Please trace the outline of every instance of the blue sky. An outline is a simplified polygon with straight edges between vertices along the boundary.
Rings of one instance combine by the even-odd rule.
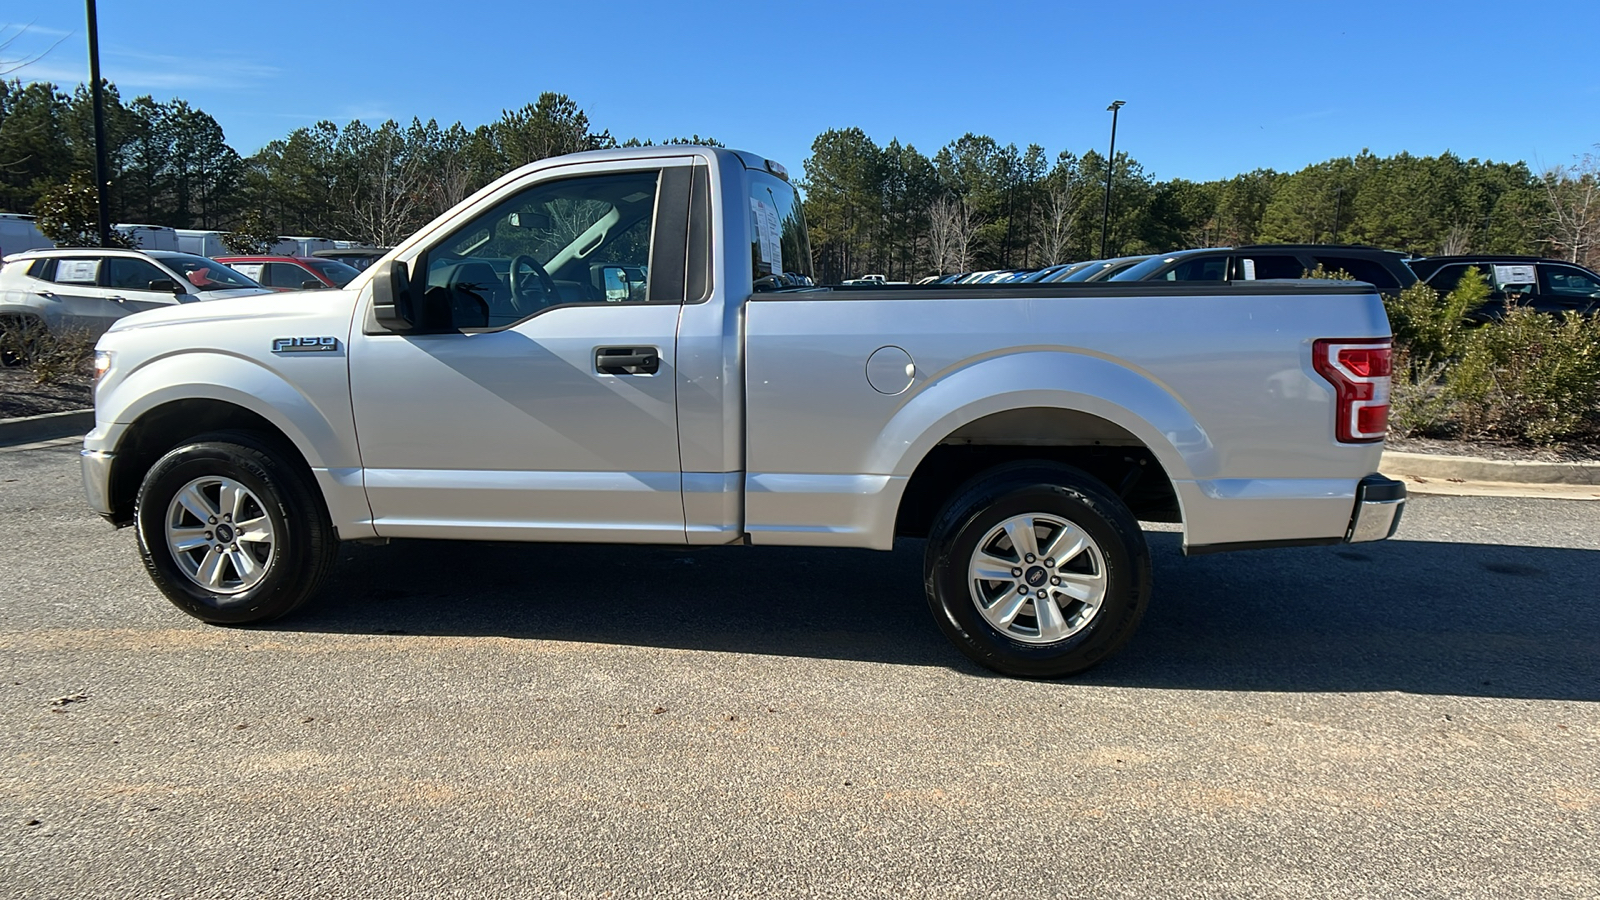
[[[1263,166],[1286,171],[1364,149],[1527,161],[1536,168],[1566,163],[1600,143],[1600,1],[1554,0],[1533,6],[1483,2],[1006,2],[656,2],[557,3],[328,0],[320,4],[101,0],[102,71],[126,96],[181,97],[214,115],[241,154],[316,120],[435,118],[475,126],[551,91],[566,93],[614,136],[658,139],[700,133],[799,167],[814,137],[826,128],[858,126],[882,144],[895,137],[930,154],[967,131],[1049,150],[1105,148],[1111,99],[1124,99],[1117,142],[1158,178],[1216,179]],[[84,6],[74,0],[47,0],[0,7],[9,60],[45,54],[9,76],[68,84],[87,80]]]

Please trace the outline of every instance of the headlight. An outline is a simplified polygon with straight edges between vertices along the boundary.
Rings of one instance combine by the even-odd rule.
[[[113,355],[111,351],[103,350],[96,350],[94,353],[94,378],[97,383],[106,373],[110,369]]]

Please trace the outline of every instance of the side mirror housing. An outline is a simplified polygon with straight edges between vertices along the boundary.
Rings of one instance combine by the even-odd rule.
[[[186,293],[183,287],[175,281],[168,279],[156,279],[149,282],[147,286],[147,290],[168,292],[177,295],[182,295]]]
[[[321,281],[313,279],[302,281],[299,287],[302,290],[313,290],[322,289],[326,287]]]
[[[410,331],[419,327],[418,310],[407,267],[403,262],[396,260],[379,267],[373,278],[373,314],[378,324],[391,331]]]

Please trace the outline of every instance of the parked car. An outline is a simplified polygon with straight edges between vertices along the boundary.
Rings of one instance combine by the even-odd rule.
[[[940,629],[975,662],[1010,674],[1044,678],[1080,671],[1110,657],[1131,638],[1150,598],[1151,556],[1139,521],[1181,522],[1186,553],[1383,540],[1393,533],[1405,500],[1405,485],[1377,475],[1389,407],[1390,334],[1380,296],[1366,283],[1303,280],[1266,286],[1126,284],[762,288],[775,262],[754,249],[775,243],[781,271],[810,274],[811,258],[800,200],[775,163],[723,148],[663,146],[596,151],[537,161],[500,179],[420,231],[346,289],[148,312],[116,325],[97,346],[96,422],[79,455],[89,505],[114,523],[134,526],[145,570],[176,607],[205,621],[235,625],[280,618],[313,597],[340,556],[339,541],[401,538],[894,549],[896,535],[928,538],[920,580]],[[597,573],[588,604],[616,603],[629,589]],[[773,215],[743,214],[746,200],[773,206]]]
[[[1445,293],[1454,289],[1467,268],[1476,267],[1490,286],[1491,300],[1472,314],[1476,320],[1497,318],[1507,300],[1543,312],[1572,312],[1589,315],[1600,313],[1600,274],[1578,264],[1549,258],[1501,255],[1470,255],[1433,257],[1410,260],[1411,269],[1434,290]]]
[[[1086,260],[1067,264],[1057,269],[1039,280],[1039,283],[1057,283],[1067,280],[1075,273],[1098,262],[1097,260]]]
[[[125,224],[119,223],[111,227],[132,242],[134,248],[145,251],[182,251],[177,230],[167,226],[143,224]]]
[[[1300,278],[1319,267],[1328,272],[1343,272],[1386,293],[1395,293],[1415,283],[1418,276],[1406,265],[1404,254],[1377,248],[1353,245],[1270,244],[1223,248],[1191,249],[1156,255],[1111,277],[1112,281],[1237,281]]]
[[[223,256],[216,259],[275,291],[342,288],[360,274],[358,270],[336,259],[260,255],[256,256]]]
[[[317,251],[322,250],[337,249],[335,241],[323,237],[307,236],[280,236],[276,242],[268,249],[268,253],[272,255],[299,257],[306,257],[311,256]]]
[[[11,213],[0,213],[0,257],[32,249],[43,249],[55,247],[54,243],[37,228],[34,216]]]
[[[332,249],[324,249],[315,251],[310,255],[315,258],[332,259],[346,264],[359,271],[367,268],[374,262],[389,252],[390,248],[356,247],[339,247]]]
[[[1148,259],[1147,255],[1136,255],[1103,260],[1088,261],[1083,266],[1067,275],[1055,280],[1059,282],[1094,282],[1106,280]]]
[[[54,332],[71,330],[99,336],[114,322],[132,313],[184,303],[268,293],[267,289],[215,260],[172,251],[142,251],[93,248],[61,248],[28,251],[6,257],[0,272],[0,326],[29,319]]]
[[[219,231],[192,229],[176,229],[178,245],[176,249],[199,256],[214,258],[229,253],[222,239],[225,233]]]

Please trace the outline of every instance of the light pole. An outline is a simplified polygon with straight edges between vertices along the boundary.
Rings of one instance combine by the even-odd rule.
[[[86,8],[88,28],[88,43],[95,140],[99,246],[105,247],[110,245],[110,221],[108,201],[108,169],[106,153],[102,90],[98,54],[97,17],[95,0],[86,0]]]
[[[1111,129],[1110,148],[1107,163],[1107,170],[1105,196],[1102,220],[1102,235],[1100,253],[1102,259],[1107,258],[1107,239],[1108,233],[1109,211],[1112,189],[1112,177],[1114,172],[1115,158],[1115,138],[1118,112],[1126,103],[1122,100],[1115,100],[1106,110],[1113,112],[1113,120]]]

